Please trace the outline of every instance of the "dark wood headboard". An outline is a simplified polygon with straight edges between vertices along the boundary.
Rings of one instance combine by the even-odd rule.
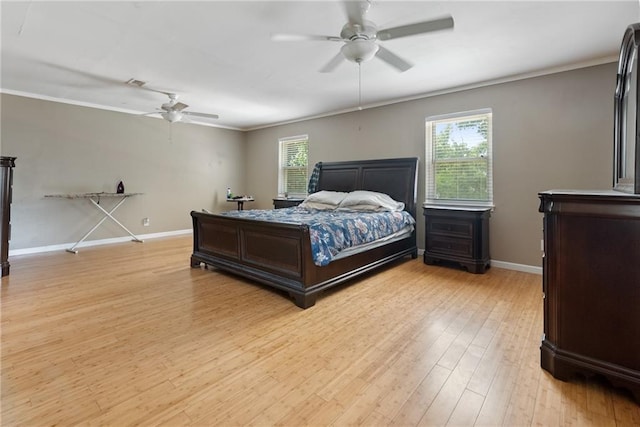
[[[416,157],[406,158],[382,159],[333,162],[322,162],[318,183],[318,190],[342,191],[347,192],[357,190],[366,190],[379,192],[387,194],[395,200],[403,202],[406,210],[416,219],[416,212],[418,168],[419,159]]]

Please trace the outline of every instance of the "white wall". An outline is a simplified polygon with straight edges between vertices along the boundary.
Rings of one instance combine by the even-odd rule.
[[[222,210],[231,208],[225,199],[227,187],[242,188],[244,183],[245,134],[241,132],[183,123],[170,124],[163,120],[3,94],[1,98],[1,155],[17,157],[13,189],[11,250],[63,244],[76,241],[103,216],[86,200],[50,199],[44,195],[92,192],[115,192],[117,183],[122,179],[126,192],[141,192],[145,195],[131,197],[114,215],[135,234],[148,234],[191,229],[190,210]],[[89,240],[127,236],[126,232],[108,220],[90,236]],[[141,220],[146,217],[150,218],[150,226],[143,228]],[[104,199],[101,204],[108,208],[114,200]]]
[[[393,157],[417,156],[421,158],[418,199],[424,201],[424,123],[427,116],[486,108],[493,109],[494,190],[495,208],[491,221],[491,256],[494,260],[541,267],[540,247],[542,216],[538,212],[538,192],[551,188],[611,189],[612,179],[613,98],[616,73],[616,63],[598,66],[425,98],[372,109],[278,126],[249,132],[247,142],[247,184],[250,192],[260,196],[256,206],[268,208],[277,191],[278,138],[309,133],[310,162]],[[423,220],[419,217],[419,247],[424,247]]]

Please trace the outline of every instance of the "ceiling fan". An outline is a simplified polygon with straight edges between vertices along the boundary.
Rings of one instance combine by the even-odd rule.
[[[344,4],[348,21],[343,27],[339,36],[305,35],[287,34],[273,34],[272,39],[278,41],[288,41],[311,40],[343,42],[341,49],[320,71],[325,72],[332,71],[345,59],[359,64],[370,60],[375,56],[402,72],[411,68],[412,64],[382,46],[377,42],[453,28],[455,22],[451,16],[395,27],[379,30],[374,23],[364,18],[371,4],[371,0],[350,1],[344,0]]]
[[[204,118],[217,119],[219,116],[215,114],[211,114],[186,111],[183,110],[188,107],[188,105],[178,101],[178,95],[171,93],[166,93],[169,98],[169,102],[164,103],[158,111],[144,114],[145,115],[159,114],[164,119],[172,123],[177,122],[184,121],[185,117],[199,117]]]
[[[213,119],[217,119],[219,116],[215,114],[202,113],[198,112],[184,111],[189,105],[178,101],[178,95],[174,93],[166,92],[143,86],[147,83],[135,79],[131,79],[126,82],[127,84],[139,87],[151,91],[165,94],[169,97],[169,101],[162,104],[160,108],[156,111],[142,114],[143,116],[158,114],[164,119],[171,123],[180,122],[187,122],[189,117],[197,117]]]

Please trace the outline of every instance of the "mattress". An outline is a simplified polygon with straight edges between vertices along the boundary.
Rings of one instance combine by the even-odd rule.
[[[314,264],[321,266],[327,265],[333,260],[388,243],[394,239],[399,240],[411,235],[415,225],[415,219],[406,211],[390,212],[357,212],[330,210],[311,210],[299,207],[291,207],[282,209],[229,211],[221,213],[222,216],[249,219],[259,221],[274,222],[309,226],[309,230],[313,260]]]

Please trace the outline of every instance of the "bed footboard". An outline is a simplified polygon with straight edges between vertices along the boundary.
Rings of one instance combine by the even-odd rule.
[[[190,213],[193,220],[193,232],[194,246],[191,258],[191,267],[198,267],[202,264],[231,272],[287,292],[299,307],[306,308],[313,306],[320,291],[348,280],[372,269],[408,255],[415,258],[417,253],[415,233],[409,238],[395,242],[361,253],[334,261],[323,267],[316,266],[313,261],[308,227],[304,225],[282,224],[229,217],[194,211]]]
[[[313,290],[307,289],[306,283],[311,255],[309,232],[308,227],[302,225],[282,224],[213,215],[194,211],[191,215],[193,220],[194,240],[194,249],[191,259],[191,267],[198,267],[201,263],[232,272],[288,292],[299,306],[310,307],[315,301]]]

